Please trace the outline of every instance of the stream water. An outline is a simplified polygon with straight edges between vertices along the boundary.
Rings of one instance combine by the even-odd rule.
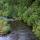
[[[16,40],[17,38],[17,36],[16,31],[13,31],[13,32],[6,36],[0,36],[0,40]]]
[[[33,34],[30,28],[29,27],[24,25],[24,24],[19,23],[17,24],[16,25],[16,30],[14,30],[9,34],[6,36],[0,36],[0,40],[38,40],[34,37],[36,36],[33,36]]]
[[[1,35],[0,40],[36,40],[35,37],[33,37],[31,30],[30,30],[27,28],[28,29],[24,28],[20,29],[22,28],[18,29],[17,31],[14,30],[13,32],[6,36],[2,36]]]

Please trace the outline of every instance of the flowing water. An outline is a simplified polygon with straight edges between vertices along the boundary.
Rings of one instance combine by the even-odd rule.
[[[26,26],[23,24],[19,23],[15,23],[16,25],[16,30],[14,30],[9,34],[6,36],[0,36],[0,40],[38,40],[34,37],[36,36],[33,36],[33,34],[31,30],[28,26]],[[14,25],[14,24],[13,23],[13,25]]]
[[[16,40],[36,40],[35,36],[33,35],[32,31],[29,27],[24,25],[25,24],[17,23],[19,24],[17,30],[18,35],[18,39]],[[20,26],[19,27],[19,25],[20,25]]]

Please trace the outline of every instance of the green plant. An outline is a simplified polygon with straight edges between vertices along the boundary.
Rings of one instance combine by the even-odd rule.
[[[10,23],[9,25],[7,21],[5,18],[0,18],[0,34],[6,34],[10,31],[11,31]]]

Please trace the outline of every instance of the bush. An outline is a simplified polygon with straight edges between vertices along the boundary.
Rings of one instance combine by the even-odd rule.
[[[11,32],[11,30],[10,23],[9,25],[6,19],[7,18],[0,18],[0,34],[7,34],[10,30]]]

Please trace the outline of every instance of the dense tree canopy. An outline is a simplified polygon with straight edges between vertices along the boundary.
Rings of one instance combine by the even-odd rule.
[[[16,18],[20,18],[18,19],[25,21],[23,22],[28,23],[26,24],[30,26],[30,24],[33,28],[33,32],[37,35],[36,36],[40,38],[40,0],[0,0],[0,16],[9,16],[16,19]]]

